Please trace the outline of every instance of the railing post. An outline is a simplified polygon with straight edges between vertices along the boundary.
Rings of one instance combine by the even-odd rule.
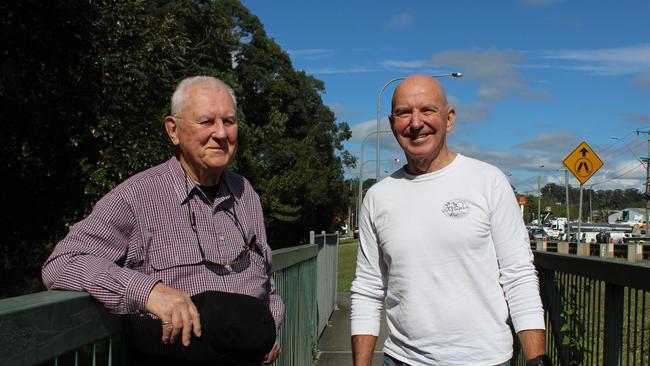
[[[605,303],[603,353],[603,365],[614,366],[619,365],[621,353],[623,334],[624,302],[624,287],[609,283],[606,283],[605,292]]]
[[[600,247],[600,257],[604,259],[610,259],[614,257],[614,243],[613,238],[610,237],[608,243],[606,244],[601,244]]]
[[[578,243],[577,246],[578,246],[577,251],[577,255],[580,256],[590,256],[590,251],[591,243]]]
[[[561,331],[565,323],[565,319],[561,315],[563,311],[562,294],[556,283],[555,278],[554,271],[540,268],[538,268],[542,302],[547,313],[547,320],[551,325],[551,329],[553,336],[554,343],[561,366],[569,365],[567,349],[564,346],[564,335]]]
[[[557,245],[557,252],[563,254],[569,254],[569,242],[558,242]],[[580,244],[581,243],[577,244],[580,245]],[[546,238],[545,239],[546,241]]]
[[[632,242],[634,243],[627,243],[627,260],[630,262],[637,262],[642,261],[643,249],[643,245],[636,242]]]
[[[315,244],[315,233],[313,230],[309,232],[309,244]]]
[[[547,250],[547,246],[548,240],[545,236],[543,239],[536,239],[536,250],[546,252]]]

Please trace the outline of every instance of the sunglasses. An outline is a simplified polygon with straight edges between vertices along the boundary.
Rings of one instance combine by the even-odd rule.
[[[232,260],[225,262],[216,262],[206,258],[200,238],[196,222],[195,214],[191,207],[191,199],[187,201],[190,221],[190,225],[195,235],[202,260],[201,264],[205,265],[212,272],[219,275],[225,275],[232,272],[239,273],[247,269],[251,264],[250,253],[254,250],[261,255],[255,233],[249,240],[242,225],[238,217],[235,208],[236,200],[230,191],[232,203],[232,211],[226,208],[224,210],[233,221],[244,241],[244,245],[241,252]],[[187,185],[187,176],[186,178],[186,190],[189,195],[189,191]],[[226,185],[229,192],[231,188]]]

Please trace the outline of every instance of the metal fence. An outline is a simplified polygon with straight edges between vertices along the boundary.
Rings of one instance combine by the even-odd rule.
[[[322,334],[336,305],[337,297],[338,245],[339,247],[339,233],[328,234],[323,231],[317,236],[312,230],[310,233],[310,244],[314,244],[318,245],[317,273],[317,295],[318,317],[318,335]]]
[[[535,252],[535,264],[539,272],[541,292],[545,310],[547,330],[547,348],[556,365],[650,365],[650,267],[621,261],[556,253]],[[515,350],[515,365],[524,365],[520,349],[516,343]]]
[[[35,365],[126,365],[121,336],[122,326],[121,317],[109,313],[86,292],[47,291],[38,293],[0,300],[0,366]],[[273,251],[273,276],[276,282],[277,291],[285,303],[285,318],[279,334],[282,351],[274,366],[311,365],[318,340],[317,287],[317,276],[317,260],[320,245],[308,244],[303,246],[281,249]],[[326,235],[324,249],[331,250],[331,235]],[[325,291],[329,291],[331,279],[323,279]]]

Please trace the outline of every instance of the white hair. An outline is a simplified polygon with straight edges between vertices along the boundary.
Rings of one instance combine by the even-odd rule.
[[[236,114],[237,108],[237,103],[235,94],[232,88],[227,84],[221,80],[210,76],[191,76],[193,77],[188,77],[180,81],[176,87],[171,99],[171,114],[174,116],[178,116],[184,108],[188,98],[187,88],[197,83],[204,82],[214,83],[220,88],[226,91],[231,96]]]

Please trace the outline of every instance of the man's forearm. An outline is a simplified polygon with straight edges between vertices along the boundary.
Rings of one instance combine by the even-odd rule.
[[[354,366],[370,366],[372,362],[372,359],[377,336],[369,335],[352,335],[352,346]]]
[[[546,353],[545,340],[545,331],[542,329],[531,329],[529,330],[523,330],[517,333],[524,353],[525,360],[529,360],[538,356]]]

